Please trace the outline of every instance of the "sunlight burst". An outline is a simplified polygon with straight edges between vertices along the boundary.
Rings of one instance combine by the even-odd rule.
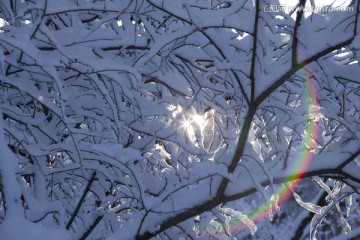
[[[196,113],[192,113],[187,116],[184,116],[184,117],[181,124],[182,128],[185,130],[187,135],[191,141],[196,142],[196,136],[198,133],[202,133],[203,130],[207,123],[205,115],[200,115]]]
[[[193,129],[200,127],[200,129],[203,129],[206,124],[206,118],[204,115],[200,115],[195,113],[193,114],[192,114],[187,118],[185,118],[182,122],[183,129],[184,128],[188,130],[191,129],[195,130]]]
[[[187,119],[186,118],[183,122],[183,124],[182,124],[185,129],[190,130],[188,129],[192,128],[192,126],[191,121],[190,121]]]
[[[196,116],[195,114],[192,118],[193,122],[195,122],[199,127],[203,128],[205,124],[205,117],[201,115],[196,114]]]

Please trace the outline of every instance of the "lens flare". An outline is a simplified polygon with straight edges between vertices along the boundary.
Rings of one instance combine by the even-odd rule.
[[[288,186],[290,189],[285,186],[285,184],[278,186],[272,196],[276,200],[270,203],[266,201],[259,204],[259,206],[253,209],[247,214],[252,221],[256,223],[271,215],[273,211],[278,210],[278,207],[285,203],[292,194],[290,193],[295,190],[300,183],[303,176],[311,162],[313,157],[317,153],[311,150],[317,148],[316,143],[319,136],[319,124],[313,119],[318,120],[321,118],[320,107],[317,100],[317,96],[316,81],[314,76],[308,65],[304,61],[304,68],[303,68],[305,75],[305,90],[306,94],[305,98],[308,99],[307,108],[307,114],[306,118],[307,124],[304,130],[305,134],[303,140],[303,149],[296,151],[296,155],[292,157],[294,161],[290,164],[286,171],[289,178],[284,181],[290,183]],[[238,222],[229,227],[231,232],[238,232],[247,227],[243,224]]]

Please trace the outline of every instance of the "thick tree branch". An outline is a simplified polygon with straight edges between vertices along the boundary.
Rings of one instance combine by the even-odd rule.
[[[296,54],[297,48],[297,33],[292,37],[295,42],[295,46],[293,41],[292,52],[292,56],[293,64],[290,70],[284,74],[273,84],[267,89],[260,94],[255,101],[257,107],[274,91],[286,81],[294,74],[299,70],[303,68],[313,62],[336,50],[349,45],[352,43],[356,36],[359,17],[360,0],[358,2],[356,8],[357,9],[355,17],[354,24],[353,36],[349,39],[341,43],[339,43],[333,46],[330,46],[309,58],[297,63],[297,58]],[[295,25],[295,29],[293,29],[297,31],[298,26],[296,26],[298,23],[299,25],[301,20],[300,11],[298,13]],[[305,2],[304,0],[301,0],[300,3]],[[294,60],[296,64],[294,66]]]
[[[350,163],[354,161],[360,154],[360,147],[358,151],[357,151],[353,154],[345,161],[337,167],[338,170],[342,170],[345,167]]]
[[[248,112],[244,120],[244,121],[238,141],[236,147],[235,153],[230,164],[228,168],[228,173],[233,173],[235,170],[237,166],[244,151],[247,140],[248,135],[254,115],[255,115],[256,109],[252,104],[250,104]],[[222,198],[224,195],[224,193],[229,182],[229,179],[225,178],[223,178],[219,187],[217,195],[218,198]]]
[[[98,216],[94,221],[88,228],[84,233],[79,239],[79,240],[83,240],[87,239],[87,238],[96,227],[103,218],[103,216]]]
[[[300,25],[301,20],[303,15],[303,7],[305,6],[306,0],[300,0],[299,6],[300,5],[298,13],[297,11],[296,19],[294,29],[292,47],[292,67],[295,67],[297,64],[297,56],[298,38],[298,29]]]
[[[294,67],[293,67],[284,74],[267,89],[260,94],[257,98],[254,105],[258,106],[273,92],[285,82],[293,75],[299,70],[322,57],[323,57],[332,52],[343,47],[345,47],[351,44],[356,36],[353,36],[353,37],[343,42],[327,48],[323,50],[311,57],[307,59],[306,59],[299,63]]]
[[[96,175],[96,172],[94,171],[89,181],[88,182],[86,187],[75,209],[69,221],[66,226],[67,231],[68,230],[76,217],[83,203],[85,198],[89,191],[92,184],[95,179]]]
[[[258,31],[259,11],[259,0],[256,0],[255,5],[255,15],[254,24],[253,37],[252,50],[251,67],[250,71],[251,91],[251,102],[254,102],[255,96],[255,69],[257,54],[257,46],[258,36],[257,38]]]
[[[241,192],[232,195],[226,196],[225,195],[220,198],[215,198],[189,209],[185,210],[181,213],[173,217],[168,219],[163,223],[161,225],[160,229],[152,233],[146,232],[136,237],[136,239],[146,240],[151,238],[179,223],[186,220],[199,214],[210,210],[218,205],[244,198],[258,191],[255,187],[251,187],[242,190]],[[316,176],[332,177],[333,179],[337,179],[342,180],[343,178],[347,178],[351,177],[355,181],[360,184],[360,177],[356,178],[352,177],[347,174],[336,169],[323,169],[321,170],[311,171],[300,174],[291,175],[273,179],[273,183],[278,184],[306,178],[310,178]],[[268,186],[271,184],[270,180],[261,181],[261,185],[264,187]]]

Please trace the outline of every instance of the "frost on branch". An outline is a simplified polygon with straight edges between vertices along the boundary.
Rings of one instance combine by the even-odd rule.
[[[321,212],[321,207],[320,207],[309,202],[303,202],[300,197],[297,193],[294,192],[292,193],[294,197],[298,204],[307,210],[316,214],[320,214]]]
[[[351,227],[346,218],[350,218],[349,217],[351,213],[355,212],[355,206],[353,205],[352,198],[354,197],[358,199],[358,194],[353,192],[351,188],[342,182],[337,180],[330,185],[333,185],[332,189],[324,182],[318,177],[313,177],[313,179],[327,194],[326,198],[328,205],[321,208],[320,211],[315,214],[311,222],[310,229],[310,233],[311,239],[316,239],[316,232],[318,226],[326,216],[332,209],[336,210],[338,214],[342,228],[345,234],[351,234]]]

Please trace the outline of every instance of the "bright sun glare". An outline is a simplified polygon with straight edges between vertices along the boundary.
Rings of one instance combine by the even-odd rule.
[[[186,119],[186,120],[183,121],[183,124],[182,124],[185,129],[187,129],[191,128],[191,121],[190,121]]]
[[[187,129],[189,131],[194,130],[194,128],[198,128],[202,129],[206,124],[206,121],[205,116],[194,113],[183,121],[182,124],[183,128]]]
[[[205,115],[200,115],[196,113],[193,113],[193,114],[186,116],[185,115],[182,121],[182,128],[185,130],[186,134],[192,142],[193,141],[196,145],[196,136],[199,131],[202,133],[203,130],[207,123],[207,121]]]
[[[204,128],[205,122],[205,118],[204,116],[198,115],[197,114],[192,117],[193,122],[195,122],[198,126],[202,128],[203,126]]]

